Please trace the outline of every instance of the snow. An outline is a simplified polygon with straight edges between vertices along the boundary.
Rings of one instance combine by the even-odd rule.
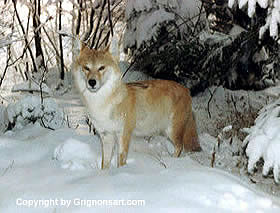
[[[0,48],[3,48],[9,45],[14,43],[15,42],[20,41],[20,39],[10,40],[12,39],[8,37],[11,37],[13,35],[9,36],[5,37],[7,38],[1,39],[0,40]]]
[[[279,198],[262,192],[258,188],[251,185],[241,177],[232,175],[232,170],[239,161],[238,156],[233,156],[240,148],[238,139],[234,139],[231,145],[224,135],[234,129],[231,124],[225,125],[220,136],[224,141],[218,147],[217,138],[207,133],[206,127],[213,129],[217,127],[211,121],[227,114],[227,91],[219,87],[214,94],[211,104],[205,108],[210,98],[205,94],[194,98],[193,102],[199,129],[199,138],[203,151],[197,154],[200,160],[195,160],[194,154],[188,153],[178,159],[170,156],[173,146],[163,137],[154,137],[148,140],[144,139],[133,138],[130,148],[127,165],[121,168],[116,168],[116,154],[113,159],[112,167],[108,170],[100,170],[101,148],[98,137],[88,133],[88,128],[85,123],[86,114],[76,90],[57,96],[55,100],[48,98],[44,98],[45,110],[51,114],[57,112],[60,118],[55,120],[62,121],[64,116],[58,112],[65,112],[69,118],[69,125],[72,129],[62,126],[55,126],[54,131],[42,127],[40,120],[42,114],[39,96],[27,96],[15,103],[8,106],[9,117],[10,121],[15,121],[16,127],[0,135],[0,212],[10,213],[19,212],[25,213],[60,212],[95,212],[106,212],[112,208],[110,201],[119,202],[133,200],[145,200],[144,206],[131,207],[119,205],[114,207],[114,212],[123,212],[127,211],[140,212],[153,212],[158,209],[163,212],[177,211],[175,212],[280,212]],[[247,101],[244,97],[253,97],[256,102],[249,102],[254,106],[258,106],[264,103],[264,98],[257,93],[244,93],[238,91],[239,99],[244,101],[236,103],[236,110],[241,111],[250,108]],[[126,74],[124,81],[138,80],[148,77],[135,71]],[[213,147],[216,152],[215,168],[209,168]],[[271,150],[266,155],[275,156],[275,146],[271,146]],[[94,205],[95,201],[106,201],[109,205]],[[74,72],[75,80],[80,81],[80,72]],[[202,119],[208,116],[207,109],[211,112],[212,119]],[[128,64],[121,63],[122,71]],[[35,121],[29,122],[30,118],[36,117]],[[270,92],[276,95],[277,89]]]
[[[69,205],[66,212],[91,212],[95,210],[99,212],[107,212],[110,206],[93,206],[95,200],[145,200],[145,206],[134,207],[133,211],[154,212],[155,207],[167,212],[173,210],[181,212],[189,211],[194,212],[258,212],[278,212],[280,208],[273,198],[268,197],[249,188],[238,179],[218,169],[210,169],[199,165],[187,156],[178,159],[163,155],[162,159],[169,167],[165,168],[151,156],[139,152],[138,145],[144,149],[150,149],[150,145],[142,141],[139,145],[137,139],[129,154],[128,165],[121,168],[113,167],[109,170],[102,171],[93,164],[100,156],[100,144],[95,137],[88,134],[78,134],[74,129],[62,129],[51,131],[43,128],[39,125],[29,125],[20,130],[1,136],[0,141],[0,188],[1,212],[9,213],[20,212],[36,213],[47,212],[59,212],[65,209],[64,205],[68,199]],[[127,206],[116,206],[113,212],[121,212],[128,211]],[[73,166],[61,166],[61,161],[68,162]],[[149,143],[157,143],[158,140],[153,140]],[[81,203],[83,199],[85,203]]]
[[[135,0],[128,0],[126,7],[125,16],[127,20],[127,25],[124,36],[124,47],[125,49],[136,46],[138,48],[146,42],[150,42],[153,38],[157,36],[158,31],[161,26],[171,21],[175,21],[180,28],[180,32],[188,32],[188,27],[192,25],[183,23],[187,20],[191,20],[195,24],[199,17],[201,23],[205,19],[205,15],[198,15],[200,11],[201,3],[199,0],[178,1],[172,0],[141,0],[143,1]]]
[[[68,113],[70,121],[78,121],[79,126],[74,128],[62,128],[52,131],[41,126],[39,122],[31,123],[24,125],[19,129],[15,128],[0,136],[0,211],[7,213],[21,212],[25,213],[64,212],[106,212],[112,208],[112,202],[120,203],[130,200],[144,200],[144,205],[131,207],[119,205],[114,207],[114,212],[153,212],[158,209],[163,212],[229,212],[280,212],[279,198],[268,195],[249,185],[240,178],[234,176],[227,172],[220,169],[203,166],[191,158],[189,153],[179,158],[174,158],[170,156],[173,146],[163,137],[153,137],[148,140],[140,138],[133,138],[130,148],[127,166],[116,168],[116,154],[113,160],[112,167],[108,170],[100,170],[101,152],[101,146],[98,137],[88,132],[88,128],[83,120],[85,116],[84,108],[79,105],[81,101],[78,94],[72,93],[57,97],[58,106],[63,108]],[[216,155],[216,164],[227,166],[229,160],[233,163],[232,152],[236,151],[236,146],[222,143]],[[202,147],[204,151],[199,154],[206,155],[217,143],[217,139],[202,131],[199,136]],[[218,88],[213,99],[224,106],[223,90]],[[226,133],[231,130],[232,126],[228,125],[222,130]],[[132,80],[134,74],[128,73],[127,78]],[[32,96],[27,99],[29,103],[34,102]],[[203,100],[194,99],[195,105]],[[243,107],[237,104],[238,110]],[[210,109],[213,115],[213,108]],[[99,205],[94,205],[98,201]]]
[[[244,177],[236,176],[230,174],[235,166],[239,161],[238,156],[232,156],[239,151],[241,142],[234,138],[231,145],[225,135],[233,129],[232,124],[224,125],[219,136],[224,141],[218,146],[217,139],[211,131],[206,131],[206,128],[216,129],[213,119],[227,114],[227,91],[221,87],[215,90],[209,109],[213,118],[206,120],[207,115],[207,105],[209,98],[206,93],[193,99],[194,109],[198,123],[199,133],[199,138],[203,151],[196,154],[187,153],[179,158],[171,157],[173,147],[165,137],[153,137],[149,139],[133,138],[130,148],[127,166],[116,168],[117,160],[115,155],[112,161],[112,167],[108,170],[100,170],[101,146],[98,137],[88,132],[88,127],[85,122],[86,116],[85,107],[81,105],[81,101],[76,90],[57,96],[55,100],[48,98],[44,98],[45,108],[48,112],[54,112],[64,111],[69,117],[69,125],[73,129],[67,128],[63,125],[53,131],[42,127],[39,119],[33,122],[21,122],[26,118],[34,117],[38,118],[42,115],[39,96],[27,96],[15,103],[7,106],[10,121],[16,119],[20,128],[14,128],[0,135],[0,212],[11,213],[17,212],[28,213],[61,212],[65,211],[74,213],[81,212],[106,212],[112,208],[111,200],[118,203],[130,200],[144,200],[144,206],[131,207],[119,205],[114,206],[114,212],[153,212],[158,209],[163,212],[175,211],[180,212],[280,212],[279,198],[262,192],[256,187],[244,181]],[[246,93],[238,92],[238,98],[244,102],[236,102],[236,109],[241,111],[249,108],[248,101],[254,106],[259,106],[267,100],[258,93]],[[148,77],[136,71],[126,73],[124,81],[140,80]],[[214,168],[209,168],[213,149],[216,153]],[[271,106],[268,111],[273,112],[273,118],[279,113]],[[74,72],[75,80],[81,80],[80,72]],[[275,146],[271,146],[271,150],[266,154],[275,157],[271,152],[275,150]],[[121,67],[124,71],[129,64],[121,62]],[[256,102],[245,100],[246,96],[253,98]],[[269,92],[277,95],[277,88]],[[99,200],[99,205],[93,205]],[[106,205],[100,205],[102,201]]]
[[[135,12],[148,11],[152,9],[152,4],[151,0],[140,0],[142,1],[136,0],[129,0],[131,1],[127,1],[125,14],[126,18],[127,19],[128,19],[132,16],[133,12]]]
[[[6,111],[6,107],[5,106],[0,104],[0,133],[2,133],[7,129],[9,121],[8,123],[8,120]]]
[[[41,102],[41,97],[37,96],[25,96],[16,103],[10,103],[7,107],[7,114],[9,122],[15,125],[14,128],[19,129],[23,128],[25,126],[30,123],[34,123],[36,121],[41,121],[42,125],[52,129],[56,129],[62,127],[64,123],[64,115],[63,111],[59,108],[53,99],[49,98],[43,98],[43,105]]]
[[[251,19],[254,15],[256,10],[256,6],[257,4],[262,8],[268,9],[267,10],[267,14],[266,21],[265,25],[261,27],[259,31],[259,35],[260,39],[262,38],[265,32],[269,29],[270,35],[271,37],[278,38],[278,26],[280,23],[280,1],[278,0],[269,1],[267,0],[228,0],[228,4],[231,9],[234,5],[236,1],[240,9],[244,7],[247,3],[248,7],[248,15]]]
[[[53,159],[57,160],[60,164],[61,168],[63,168],[73,170],[81,170],[95,168],[100,168],[101,162],[101,156],[99,155],[100,151],[98,152],[92,148],[89,144],[83,143],[77,140],[73,139],[68,139],[67,141],[60,145],[56,147],[54,152]],[[97,137],[94,137],[95,141],[99,141]]]
[[[166,12],[164,9],[160,9],[147,13],[149,14],[148,16],[146,12],[141,13],[141,15],[134,21],[138,22],[134,25],[133,30],[128,30],[127,28],[127,32],[125,35],[124,39],[126,43],[126,45],[133,45],[135,42],[138,48],[145,42],[149,41],[153,36],[155,36],[157,31],[161,24],[167,21],[173,20],[175,17],[173,13]]]
[[[100,170],[101,148],[98,137],[89,133],[85,122],[86,114],[76,91],[56,96],[56,100],[44,97],[44,108],[41,107],[41,100],[39,96],[27,96],[15,103],[11,103],[8,108],[0,106],[0,128],[3,116],[15,123],[16,127],[0,135],[0,212],[10,213],[19,212],[23,213],[60,212],[108,212],[112,209],[111,201],[145,200],[144,206],[132,207],[118,205],[114,206],[114,212],[153,212],[158,210],[162,212],[267,212],[279,212],[280,208],[279,198],[260,191],[257,187],[244,181],[244,177],[230,174],[239,160],[237,156],[232,155],[240,150],[240,141],[234,137],[231,145],[225,135],[234,129],[231,124],[226,124],[219,136],[224,140],[221,144],[217,145],[217,137],[212,136],[213,131],[216,127],[215,123],[222,116],[227,117],[227,107],[226,90],[218,88],[213,96],[211,104],[206,108],[210,97],[205,94],[193,99],[195,112],[198,124],[200,141],[203,151],[196,154],[187,153],[179,158],[171,158],[173,146],[163,137],[154,137],[148,140],[144,139],[133,138],[130,148],[127,166],[116,168],[116,154],[113,159],[112,166],[109,170]],[[279,148],[275,140],[263,155],[263,159],[268,159],[265,168],[274,167],[276,173],[278,168],[274,163],[277,156],[275,150]],[[245,97],[252,97],[256,102],[249,102],[256,108],[264,103],[264,98],[257,93],[238,92],[241,101]],[[126,73],[124,81],[139,80],[150,77],[136,71]],[[245,98],[244,102],[236,102],[236,110],[241,111],[251,107]],[[262,147],[249,141],[248,147],[252,143],[254,156],[258,156],[258,149],[262,152]],[[135,4],[139,4],[139,8],[145,4],[144,10],[149,9],[147,1],[130,0]],[[216,153],[214,168],[209,168],[213,148]],[[45,121],[54,131],[42,127],[40,120],[44,115]],[[50,89],[58,84],[53,82],[54,78],[47,78],[51,83],[46,82]],[[94,201],[102,201],[109,202],[108,206],[102,205],[94,206]],[[69,117],[69,128],[65,128],[64,122],[64,113]],[[75,81],[82,81],[80,72],[74,72]],[[160,2],[173,4],[174,1],[156,0]],[[208,110],[213,117],[206,119]],[[186,6],[187,1],[179,1]],[[121,66],[128,66],[122,62]],[[277,90],[271,92],[276,94]]]
[[[19,84],[16,84],[13,86],[11,91],[14,92],[22,92],[20,91],[27,92],[32,92],[30,91],[40,92],[42,89],[42,92],[47,94],[51,94],[51,92],[47,85],[44,83],[43,82],[41,87],[40,89],[40,85],[32,81],[28,81],[30,82],[23,82]]]
[[[243,143],[246,145],[248,144],[246,151],[247,156],[249,157],[248,168],[248,172],[253,173],[257,162],[262,158],[264,160],[263,171],[263,175],[267,176],[270,170],[273,170],[274,179],[276,183],[279,183],[279,174],[280,158],[279,154],[280,146],[280,134],[279,130],[280,122],[280,100],[268,105],[261,110],[255,122],[255,125],[248,130],[249,134],[245,139]]]
[[[149,14],[149,16],[148,16],[145,14],[143,14],[139,17],[138,22],[136,26],[138,26],[136,30],[136,34],[137,48],[139,48],[143,42],[150,40],[155,34],[157,31],[160,23],[164,23],[164,22],[172,20],[175,18],[174,14],[167,12],[163,9],[159,9]]]

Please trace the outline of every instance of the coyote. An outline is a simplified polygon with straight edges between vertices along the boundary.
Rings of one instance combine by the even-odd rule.
[[[184,148],[185,151],[199,151],[200,147],[198,140],[196,129],[196,125],[192,113],[192,106],[190,93],[188,89],[173,81],[165,80],[151,80],[128,83],[123,83],[121,78],[122,74],[119,67],[116,58],[110,53],[109,48],[102,50],[96,50],[90,49],[82,43],[79,56],[77,58],[77,64],[82,70],[82,78],[84,82],[78,82],[78,84],[83,85],[82,94],[82,98],[88,109],[95,127],[102,141],[102,169],[109,168],[111,163],[115,142],[117,142],[118,148],[118,167],[125,165],[128,153],[130,140],[132,135],[139,136],[163,135],[172,141],[175,148],[173,156],[178,158]]]

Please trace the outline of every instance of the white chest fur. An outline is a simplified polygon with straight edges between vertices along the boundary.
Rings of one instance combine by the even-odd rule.
[[[116,88],[116,83],[119,79],[113,76],[96,92],[91,92],[85,88],[82,92],[83,97],[83,101],[84,101],[90,114],[92,121],[95,127],[99,133],[106,132],[116,132],[116,133],[121,131],[122,124],[121,120],[113,117],[113,112],[114,106],[122,101],[122,97],[117,95],[118,96],[112,96],[112,94]]]

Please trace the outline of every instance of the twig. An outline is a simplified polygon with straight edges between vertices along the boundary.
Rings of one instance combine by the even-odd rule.
[[[42,74],[41,79],[39,86],[40,88],[40,92],[41,106],[41,110],[44,111],[44,107],[43,102],[44,104],[43,100],[44,101],[43,95],[43,91],[42,87],[45,76],[47,70],[45,68]],[[41,120],[43,127],[51,130],[56,130],[50,127],[45,125],[43,118],[44,116],[44,112],[43,115],[40,120]]]
[[[96,49],[100,48],[103,43],[107,44],[110,36],[110,32],[112,35],[112,31],[114,27],[120,18],[122,16],[120,15],[116,20],[114,24],[112,24],[112,28],[106,35],[101,42],[101,44],[99,44],[100,40],[102,36],[102,34],[105,28],[103,27],[102,28],[99,32],[98,38],[95,45],[95,49]],[[111,14],[115,9],[121,2],[121,1],[113,7],[110,11],[106,17],[103,22],[103,26],[107,25],[106,24],[106,23],[108,19],[110,23],[111,15]],[[111,21],[112,23],[112,20]]]
[[[89,129],[89,133],[93,132],[94,135],[96,135],[96,130],[92,122],[91,122],[89,117],[87,115],[86,120],[86,124],[88,125]]]
[[[64,70],[64,62],[63,51],[62,36],[63,35],[59,34],[59,38],[60,54],[60,79],[63,80],[64,80],[65,73]],[[59,30],[63,29],[62,28],[62,17],[61,13],[62,9],[62,1],[63,0],[59,1]],[[82,0],[80,0],[81,5],[82,4]]]
[[[75,30],[76,35],[79,35],[81,23],[81,16],[82,4],[82,0],[78,0],[79,7],[78,12],[78,18],[77,22],[76,31]],[[60,5],[60,11],[62,9]],[[61,11],[60,12],[61,14]]]
[[[5,65],[4,71],[2,76],[0,76],[0,88],[6,75],[8,69],[10,65],[9,66],[9,61],[10,61],[12,57],[11,54],[11,44],[9,44],[7,48],[7,54],[6,67]],[[14,29],[14,22],[15,12],[14,12],[12,22],[13,22],[12,33]]]
[[[99,42],[101,38],[102,34],[104,30],[104,27],[102,27],[102,28],[99,32],[99,34],[96,43],[95,41],[95,45],[94,49],[98,49],[99,45]],[[106,17],[103,22],[103,26],[105,26],[108,19],[108,17]]]
[[[27,39],[29,30],[30,23],[29,25],[30,21],[31,12],[29,9],[28,14],[28,15],[26,27],[26,35],[25,35]]]
[[[216,155],[215,146],[212,153],[211,164],[212,169],[213,168],[215,163],[215,157]]]
[[[3,104],[3,101],[7,101],[5,102],[9,103],[9,100],[5,98],[1,95],[0,94],[0,99],[2,99],[1,103],[2,102]]]
[[[151,45],[147,45],[144,49],[138,49],[135,54],[135,56],[131,63],[130,62],[130,66],[126,69],[121,78],[123,79],[127,72],[131,69],[138,59],[138,55],[139,57],[141,53],[150,48],[151,48],[157,44],[157,42],[162,41],[167,38],[168,38],[168,35],[166,34],[167,35],[163,36],[155,42],[151,43]],[[200,15],[201,14],[194,16],[183,22],[178,25],[178,28],[190,21]],[[169,34],[175,31],[177,28],[172,30],[168,33]],[[207,12],[202,12],[204,13],[200,13],[203,14]]]
[[[238,112],[236,105],[236,99],[235,101],[232,93],[231,98],[231,100],[233,105],[236,112],[237,114]]]
[[[25,54],[27,49],[28,49],[28,46],[30,45],[34,38],[34,35],[29,42],[28,43],[28,44],[26,44],[21,55],[22,56],[20,56],[17,58],[11,63],[10,62],[9,66],[15,65],[14,64],[24,57]]]
[[[191,28],[191,26],[193,27],[194,29],[194,23],[193,25],[192,18],[191,17],[187,19],[186,19],[179,14],[173,9],[172,10],[171,6],[168,6],[168,10],[172,11],[172,13],[174,13],[177,17],[178,15],[179,19],[181,19],[186,26],[187,28]],[[187,23],[188,22],[192,23],[191,24],[191,25],[190,27]]]
[[[193,36],[197,27],[200,20],[203,8],[203,4],[204,4],[202,0],[201,3],[201,7],[200,5],[199,15],[194,27],[191,35]]]
[[[15,13],[20,26],[23,34],[24,35],[24,39],[28,50],[33,64],[34,71],[37,72],[38,72],[38,70],[36,64],[35,59],[32,52],[31,48],[30,48],[28,40],[22,23],[17,10],[16,5],[17,0],[16,2],[16,0],[12,0],[14,8]]]
[[[41,43],[41,24],[40,20],[41,12],[41,0],[34,0],[33,2],[32,13],[33,11],[32,17],[33,15],[33,26],[34,30],[33,31],[35,39],[35,53],[38,71],[39,71],[42,69],[47,69],[45,62],[43,51]],[[37,59],[39,58],[40,60]]]
[[[92,42],[90,46],[90,48],[94,48],[93,47],[95,43],[95,41],[97,34],[101,21],[103,12],[106,4],[106,0],[103,0],[103,2],[101,10],[99,14],[99,16],[96,28],[95,29],[94,36],[93,34]]]
[[[48,39],[50,43],[55,51],[55,52],[57,55],[57,57],[61,57],[60,56],[59,52],[56,46],[53,41],[53,39],[51,39],[44,26],[42,28]]]
[[[221,140],[221,136],[220,138],[218,134],[217,141],[217,146],[218,150],[219,150],[221,142],[222,138]]]
[[[72,128],[77,129],[79,126],[79,124],[76,125],[76,127],[71,127],[69,117],[70,116],[66,115],[66,121],[68,128]],[[64,114],[66,114],[65,111]]]
[[[56,63],[54,64],[53,60],[52,62],[53,57],[57,58],[58,57],[56,53],[52,54],[53,50],[53,49],[48,42],[47,43],[45,38],[41,38],[43,39],[43,46],[45,50],[46,58],[45,63],[47,67],[48,63],[52,64],[51,65],[51,67],[55,66],[58,64]]]
[[[208,99],[207,107],[208,115],[211,120],[210,106],[210,103],[216,91],[217,87],[216,87],[213,92],[213,94],[209,88],[208,88],[210,95],[211,95],[209,101]]]
[[[163,161],[161,156],[160,153],[154,153],[156,154],[152,154],[152,155],[155,159],[159,161],[160,165],[164,167],[165,168],[167,168],[167,166],[165,162]]]
[[[103,39],[99,45],[97,49],[101,47],[104,42],[106,46],[107,45],[109,38],[110,34],[110,30],[105,37]],[[121,14],[115,21],[114,25],[113,23],[113,29],[121,17]]]
[[[6,168],[1,176],[4,176],[7,172],[8,170],[12,169],[12,168],[14,164],[14,159],[11,164]]]
[[[66,121],[68,128],[71,128],[70,125],[69,117],[70,116],[66,115]]]
[[[94,19],[95,11],[93,7],[91,8],[90,19],[90,24],[89,29],[86,33],[83,39],[84,42],[86,43],[90,36],[93,30],[94,23]]]
[[[42,87],[45,76],[47,70],[45,68],[44,70],[41,77],[40,84],[39,82],[40,92],[41,104],[43,107],[43,99],[44,101],[43,96],[43,91]]]
[[[109,21],[111,32],[112,38],[114,34],[113,29],[113,25],[111,17],[110,4],[110,0],[107,0],[108,4],[108,13]]]
[[[11,49],[10,51],[11,46],[10,44],[7,48],[7,59],[5,68],[2,76],[0,76],[1,77],[0,80],[0,88],[2,84],[6,74],[9,67],[9,62],[11,59]]]
[[[41,119],[40,119],[44,128],[49,129],[53,131],[56,130],[50,127],[45,125],[43,118],[45,116],[42,116]]]

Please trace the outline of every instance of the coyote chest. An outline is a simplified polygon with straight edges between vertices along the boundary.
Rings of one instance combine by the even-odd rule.
[[[98,132],[102,133],[111,132],[119,132],[121,131],[122,121],[118,118],[114,117],[114,106],[111,104],[104,104],[104,98],[100,98],[100,99],[94,96],[94,94],[87,92],[89,94],[85,94],[84,97],[85,101],[91,117],[93,123]]]

